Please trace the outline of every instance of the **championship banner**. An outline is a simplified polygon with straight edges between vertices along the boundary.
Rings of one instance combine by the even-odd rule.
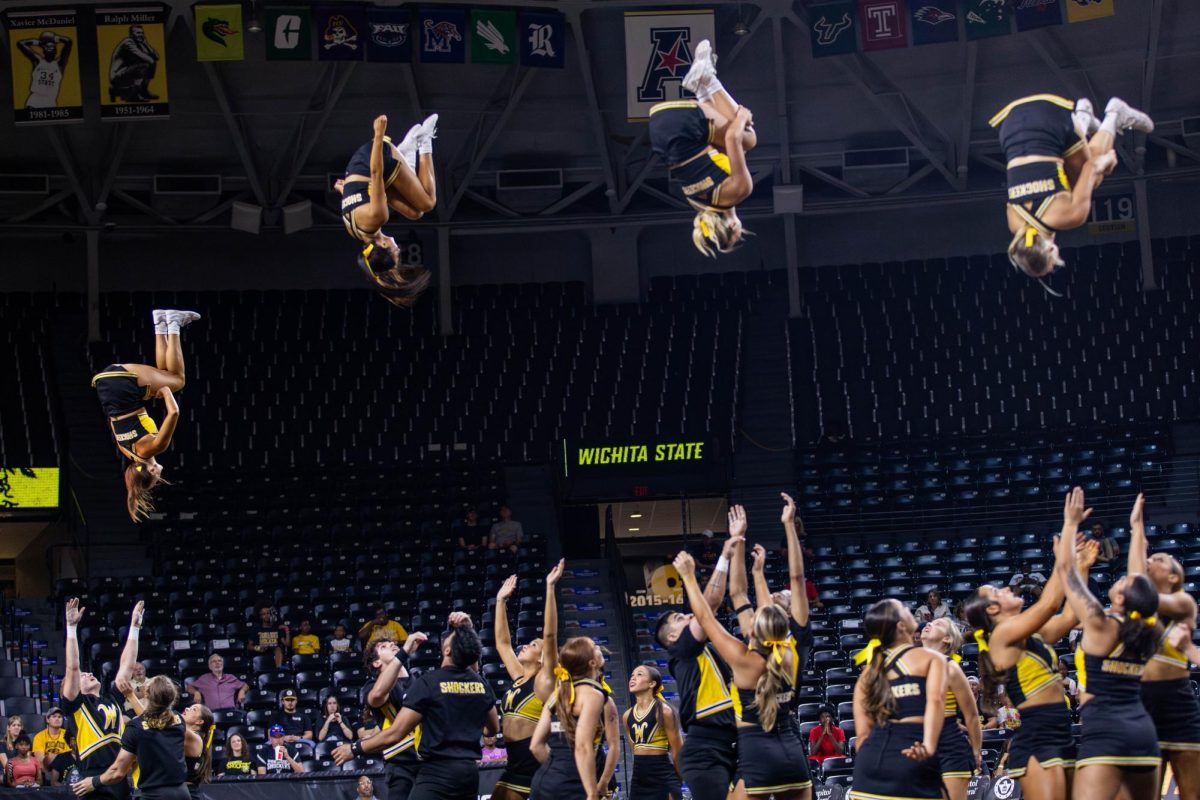
[[[101,119],[107,121],[130,119],[165,118],[169,116],[169,103],[164,25],[170,12],[163,6],[99,8],[95,10],[97,50],[101,80]]]
[[[863,51],[871,51],[907,47],[907,38],[905,26],[907,16],[903,0],[859,0],[858,12],[861,29]]]
[[[566,22],[563,15],[550,12],[541,12],[521,11],[518,15],[517,29],[520,51],[520,62],[523,66],[561,69],[564,65],[565,39]]]
[[[624,12],[627,85],[627,116],[630,122],[648,120],[650,108],[657,103],[692,98],[682,87],[682,81],[691,65],[693,49],[705,38],[715,43],[714,14],[712,10]]]
[[[844,1],[817,5],[809,9],[812,52],[814,58],[853,53],[857,50],[855,23],[856,10],[853,2]]]
[[[472,9],[470,20],[471,46],[471,63],[512,64],[517,62],[516,23],[516,13],[512,11],[484,9]]]
[[[909,8],[911,17],[913,43],[915,46],[959,41],[959,8],[956,0],[910,0]]]
[[[375,62],[408,63],[412,61],[411,13],[408,9],[392,8],[369,8],[367,14],[368,39],[367,44],[367,60]]]
[[[0,512],[54,509],[59,507],[59,480],[60,474],[58,468],[14,468],[0,467]],[[44,14],[49,12],[38,12]]]
[[[1011,0],[965,0],[964,4],[966,33],[969,41],[1011,34]]]
[[[342,6],[318,6],[315,10],[315,26],[318,43],[318,61],[359,61],[363,59],[365,48],[366,15],[364,8],[351,5]]]
[[[225,5],[198,5],[194,6],[197,61],[244,61],[244,40],[242,18],[242,5],[238,3]]]
[[[84,119],[76,44],[78,40],[76,13],[73,9],[37,11],[10,11],[4,16],[9,34],[9,47],[12,70],[14,116],[17,125],[77,122]]]
[[[422,63],[431,64],[465,63],[466,57],[465,33],[466,29],[466,12],[462,10],[439,8],[419,10],[417,35],[420,42],[420,59]]]
[[[269,7],[264,10],[265,23],[264,30],[266,41],[266,59],[273,61],[312,61],[312,23],[309,7]]]
[[[1014,9],[1018,31],[1024,31],[1062,24],[1062,13],[1061,0],[1014,0]]]
[[[1067,5],[1067,18],[1069,23],[1077,23],[1115,15],[1115,0],[1068,0]]]

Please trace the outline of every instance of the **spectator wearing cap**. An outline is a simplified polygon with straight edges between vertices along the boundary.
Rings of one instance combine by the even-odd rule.
[[[296,773],[304,773],[306,768],[296,760],[296,746],[285,741],[284,729],[278,725],[272,725],[268,732],[268,741],[258,746],[256,753],[256,770],[259,775],[272,775]]]
[[[809,758],[819,763],[830,757],[844,756],[846,752],[846,738],[845,733],[835,722],[832,709],[827,706],[821,708],[819,715],[819,724],[810,731],[809,738]]]
[[[44,771],[49,769],[51,764],[58,755],[70,751],[71,747],[64,728],[64,712],[57,706],[52,706],[45,714],[46,728],[35,735],[32,744],[32,754]]]
[[[284,733],[285,741],[290,744],[300,739],[312,740],[313,736],[312,725],[307,715],[298,710],[298,694],[295,689],[288,688],[281,691],[279,696],[280,708],[275,710],[270,719],[271,727],[281,727]]]
[[[917,622],[923,624],[939,618],[953,618],[951,607],[941,599],[939,591],[932,588],[927,594],[926,603],[918,607],[916,611]]]
[[[224,658],[220,655],[214,652],[208,659],[209,673],[199,676],[190,684],[189,689],[196,703],[207,705],[213,711],[234,708],[240,706],[248,690],[247,684],[237,677],[224,672]]]

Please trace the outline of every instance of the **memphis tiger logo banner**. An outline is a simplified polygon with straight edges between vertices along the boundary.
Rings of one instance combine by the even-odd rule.
[[[242,18],[242,5],[238,4],[212,5],[199,4],[194,7],[197,61],[240,61],[244,59],[244,44]]]
[[[463,64],[466,60],[467,15],[465,9],[421,8],[418,13],[418,30],[415,34],[419,43],[421,64]]]
[[[1115,0],[1066,0],[1067,18],[1070,23],[1077,23],[1115,15]]]
[[[852,1],[826,3],[814,6],[809,9],[810,30],[812,51],[814,58],[853,53],[857,51],[857,36],[855,28],[856,7]]]
[[[3,16],[9,35],[9,49],[11,58],[14,114],[16,125],[80,122],[84,120],[77,49],[78,35],[76,12],[71,9],[33,11],[9,11]]]
[[[171,12],[163,6],[109,7],[95,9],[96,48],[99,65],[102,121],[112,121],[165,118],[169,116],[169,103],[165,24]]]
[[[705,38],[715,43],[714,11],[709,10],[625,12],[626,71],[627,77],[627,116],[630,122],[648,120],[650,108],[660,102],[688,99],[692,96],[682,88],[682,81],[691,65],[694,48]]]

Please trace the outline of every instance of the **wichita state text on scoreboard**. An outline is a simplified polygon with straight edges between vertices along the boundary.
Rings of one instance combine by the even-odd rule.
[[[57,509],[59,505],[59,468],[23,468],[0,467],[0,512],[48,511]]]
[[[679,437],[615,442],[595,441],[563,441],[561,478],[566,482],[567,493],[575,499],[592,498],[622,498],[671,495],[711,490],[723,491],[727,482],[727,462],[725,450],[714,439]]]

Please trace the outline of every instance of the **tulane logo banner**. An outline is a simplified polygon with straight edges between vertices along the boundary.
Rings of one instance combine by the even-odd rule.
[[[367,60],[374,62],[411,63],[412,44],[411,39],[411,14],[409,10],[397,8],[369,8],[367,14],[368,39],[367,50]]]
[[[420,61],[429,64],[466,63],[466,11],[444,8],[420,9],[418,17],[419,30],[415,33],[420,44]]]
[[[809,9],[812,53],[814,58],[854,53],[857,49],[857,36],[855,28],[856,9],[854,2],[834,2],[814,6]]]
[[[713,11],[708,10],[625,12],[625,33],[627,88],[627,116],[630,121],[648,120],[650,108],[657,103],[691,98],[682,87],[682,81],[691,65],[693,51],[700,41],[707,39],[715,43]]]
[[[3,16],[8,31],[12,73],[14,117],[17,125],[77,122],[84,120],[78,62],[76,12],[70,9],[34,11],[10,11]]]
[[[242,7],[240,3],[225,5],[198,5],[194,6],[197,61],[240,61],[244,59],[244,46],[242,16]]]
[[[99,65],[102,121],[163,118],[169,117],[165,25],[170,11],[161,6],[95,8],[96,42]]]

